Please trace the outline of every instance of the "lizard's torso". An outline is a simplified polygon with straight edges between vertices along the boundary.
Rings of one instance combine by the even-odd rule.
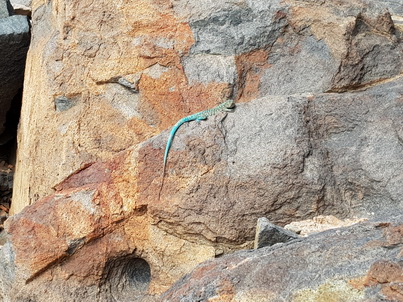
[[[206,119],[210,116],[214,115],[220,112],[226,111],[230,111],[235,105],[234,101],[230,99],[219,105],[213,108],[202,111],[183,118],[176,123],[173,127],[170,133],[170,134],[166,147],[164,157],[164,172],[166,171],[165,170],[168,154],[175,134],[179,127],[184,123],[196,120],[198,121]]]

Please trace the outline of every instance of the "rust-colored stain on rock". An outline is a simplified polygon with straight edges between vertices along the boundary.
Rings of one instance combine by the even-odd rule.
[[[394,261],[386,260],[381,260],[374,263],[370,268],[364,280],[363,284],[367,287],[379,285],[382,287],[382,293],[389,299],[393,301],[403,301],[403,268],[402,264]]]
[[[240,102],[246,102],[259,97],[259,91],[260,81],[262,76],[265,69],[269,68],[268,57],[268,52],[265,50],[256,50],[251,52],[239,55],[236,57],[236,61],[238,76],[240,80],[240,83],[243,83],[240,89],[238,97]]]

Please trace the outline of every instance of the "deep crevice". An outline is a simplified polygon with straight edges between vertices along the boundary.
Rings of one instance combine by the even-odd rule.
[[[8,215],[8,211],[11,205],[14,172],[16,160],[17,144],[17,131],[20,115],[22,100],[22,89],[17,93],[14,97],[11,103],[10,109],[8,110],[4,126],[4,130],[0,135],[0,224],[1,222],[0,229],[2,228],[2,223]]]

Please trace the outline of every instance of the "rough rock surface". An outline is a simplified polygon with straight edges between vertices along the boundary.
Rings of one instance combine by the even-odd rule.
[[[12,12],[12,7],[10,7],[10,2],[7,0],[4,0],[0,1],[0,18],[5,18],[9,17]]]
[[[153,138],[138,146],[122,152],[112,160],[83,167],[55,187],[56,193],[40,200],[7,220],[6,227],[10,237],[8,249],[15,263],[14,282],[6,296],[21,300],[35,297],[35,301],[68,301],[74,297],[83,301],[104,300],[112,295],[119,301],[125,301],[125,297],[155,295],[165,290],[197,263],[240,248],[252,247],[257,218],[265,216],[278,225],[318,214],[333,214],[340,217],[388,213],[393,209],[401,211],[402,146],[400,136],[402,124],[397,120],[402,113],[403,78],[396,80],[361,91],[341,94],[330,93],[314,96],[268,97],[241,104],[223,120],[223,116],[218,116],[200,124],[192,124],[179,130],[170,155],[165,182],[160,195],[162,157],[167,133]],[[145,285],[131,279],[150,280]],[[61,293],[62,284],[70,289]],[[251,148],[257,156],[251,156]],[[82,293],[84,283],[87,291]],[[376,129],[382,129],[381,135]]]
[[[138,3],[79,1],[33,2],[33,41],[29,56],[19,136],[18,158],[12,204],[15,215],[5,221],[9,240],[1,250],[0,295],[4,301],[105,301],[152,300],[201,262],[239,249],[252,248],[257,218],[264,217],[280,225],[324,214],[344,218],[377,216],[402,210],[403,148],[403,92],[401,32],[387,12],[362,1],[207,1],[145,1]],[[163,183],[162,162],[168,131],[161,132],[183,116],[212,106],[230,96],[236,98],[237,106],[234,113],[220,114],[200,123],[189,123],[177,132],[171,149]],[[321,244],[310,240],[312,249]]]
[[[160,220],[159,226],[180,236],[189,236],[190,232],[209,240],[240,242],[251,239],[256,220],[263,215],[278,225],[320,214],[332,214],[342,217],[358,215],[363,218],[402,205],[403,149],[401,141],[403,126],[401,122],[403,111],[401,99],[403,92],[403,78],[364,91],[340,94],[328,93],[314,96],[266,97],[241,105],[221,123],[219,115],[214,122],[190,125],[187,131],[180,129],[170,154],[164,186],[161,192],[161,200],[167,202],[162,206],[149,206],[149,211]],[[141,199],[152,203],[155,198],[148,190],[158,191],[160,180],[150,177],[154,182],[138,180]],[[145,156],[139,166],[141,175],[145,175],[149,169],[159,169],[151,164],[158,155],[150,148],[145,147],[141,154]],[[184,230],[178,229],[177,225],[186,226]],[[162,146],[156,143],[154,148]]]
[[[15,14],[31,16],[31,12],[32,2],[31,0],[10,0],[10,2],[13,8]]]
[[[255,249],[274,245],[274,244],[287,242],[298,238],[297,234],[293,232],[270,223],[268,219],[264,217],[257,219],[256,232],[254,246]]]
[[[327,230],[350,226],[367,220],[367,218],[354,218],[340,219],[332,215],[318,215],[311,219],[296,221],[286,225],[284,228],[302,236],[307,236],[311,234],[322,232]]]
[[[140,6],[136,3],[69,1],[48,2],[38,1],[33,4],[33,36],[27,71],[19,139],[19,159],[16,170],[13,212],[17,213],[24,207],[53,192],[53,187],[81,167],[91,162],[108,159],[115,154],[158,134],[184,116],[213,106],[232,95],[241,103],[267,95],[344,91],[393,77],[401,73],[403,66],[400,38],[389,13],[379,6],[359,1],[269,1],[234,0],[230,1],[167,1],[146,0]],[[118,83],[120,78],[138,88],[137,93]],[[64,110],[60,111],[58,106],[60,99],[64,100]],[[42,141],[45,136],[49,143]]]
[[[200,264],[194,271],[177,282],[160,300],[165,302],[218,301],[222,302],[231,301],[275,302],[286,301],[300,302],[307,301],[331,301],[335,302],[350,301],[358,302],[403,301],[403,216],[399,215],[335,230],[328,231],[283,244],[251,251],[242,251]]]

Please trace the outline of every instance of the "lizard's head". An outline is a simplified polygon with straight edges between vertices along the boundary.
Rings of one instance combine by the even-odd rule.
[[[235,106],[235,101],[231,99],[230,99],[224,102],[224,104],[225,108],[230,109],[234,108]]]

